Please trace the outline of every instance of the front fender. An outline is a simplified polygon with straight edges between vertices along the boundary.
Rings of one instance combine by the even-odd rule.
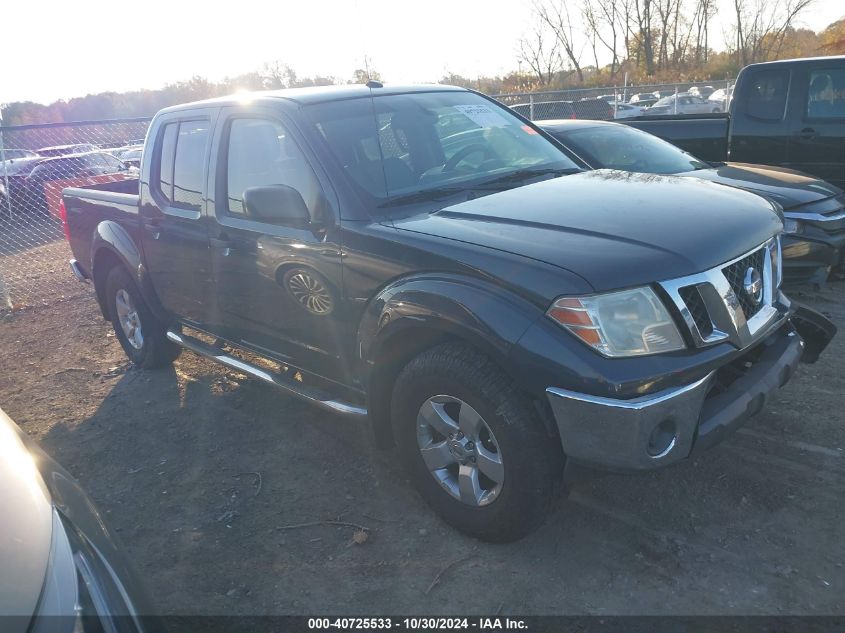
[[[390,345],[405,334],[412,335],[414,329],[434,330],[466,340],[500,361],[504,362],[511,347],[543,312],[526,300],[500,287],[481,280],[444,273],[425,273],[400,279],[387,286],[369,302],[358,330],[358,348],[361,361],[370,366],[389,352]]]
[[[143,262],[142,256],[138,247],[127,230],[116,221],[107,220],[99,223],[96,227],[91,247],[92,277],[94,281],[98,299],[104,316],[108,318],[103,285],[107,271],[103,267],[110,267],[115,260],[119,261],[134,278],[145,300],[155,315],[160,318],[164,318],[165,312],[159,301]],[[107,252],[109,257],[103,257]]]

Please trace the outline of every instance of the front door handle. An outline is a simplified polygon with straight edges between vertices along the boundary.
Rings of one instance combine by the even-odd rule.
[[[231,249],[233,245],[232,241],[228,239],[224,236],[217,238],[213,237],[209,239],[209,244],[214,248],[220,249],[222,255],[225,257],[229,256]]]
[[[807,127],[801,130],[798,135],[801,139],[806,140],[811,140],[816,137],[817,134],[815,129]]]

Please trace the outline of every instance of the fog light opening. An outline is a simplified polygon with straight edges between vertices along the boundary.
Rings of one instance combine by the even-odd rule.
[[[671,419],[666,419],[656,426],[649,437],[647,451],[650,457],[657,459],[664,457],[674,448],[677,440],[677,432],[675,423]]]

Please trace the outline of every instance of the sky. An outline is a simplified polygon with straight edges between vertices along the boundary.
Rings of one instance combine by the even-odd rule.
[[[3,8],[3,32],[4,65],[0,87],[0,103],[27,100],[43,103],[111,90],[153,89],[198,75],[214,80],[262,69],[263,63],[281,59],[301,76],[326,75],[347,79],[363,64],[365,54],[387,82],[398,83],[433,82],[450,72],[470,77],[501,74],[517,68],[518,39],[533,26],[531,0],[427,0],[418,3],[405,0],[240,0],[233,2],[181,0],[142,0],[138,3],[123,3],[112,0],[42,0],[38,2],[7,2]],[[800,25],[819,30],[845,15],[844,0],[819,0],[800,20]],[[729,0],[720,0],[723,4],[713,34],[730,27]],[[20,50],[21,62],[14,59]]]

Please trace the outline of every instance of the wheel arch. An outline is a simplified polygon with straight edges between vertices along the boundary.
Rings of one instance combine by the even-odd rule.
[[[123,266],[138,285],[141,293],[150,308],[158,318],[163,318],[164,312],[147,274],[140,251],[126,229],[115,221],[103,221],[97,226],[91,246],[91,276],[94,286],[97,300],[104,318],[109,319],[108,306],[105,295],[105,280],[110,270],[115,266]]]
[[[488,357],[507,375],[518,383],[514,369],[508,361],[510,349],[541,314],[538,308],[525,300],[487,282],[445,274],[441,275],[420,275],[400,280],[387,287],[369,302],[358,332],[358,351],[363,370],[368,399],[368,407],[377,445],[381,447],[392,447],[394,439],[390,421],[390,400],[396,377],[412,358],[437,345],[450,342],[466,344]]]

